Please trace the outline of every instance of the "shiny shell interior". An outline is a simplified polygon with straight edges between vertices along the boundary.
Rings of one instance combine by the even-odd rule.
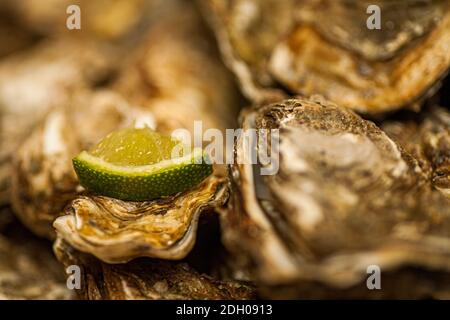
[[[223,179],[212,175],[202,183],[188,191],[169,197],[146,202],[127,202],[111,198],[96,196],[82,196],[75,199],[65,210],[65,214],[55,220],[54,225],[58,235],[75,248],[81,251],[89,253],[108,263],[123,263],[137,257],[153,257],[172,260],[184,258],[191,251],[196,239],[199,216],[203,211],[222,205],[227,198],[227,190]]]

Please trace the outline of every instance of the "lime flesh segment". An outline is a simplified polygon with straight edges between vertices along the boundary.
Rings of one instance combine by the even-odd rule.
[[[154,199],[184,191],[199,183],[212,173],[212,166],[206,162],[206,158],[201,149],[197,148],[190,153],[173,159],[170,158],[173,147],[180,144],[180,142],[147,129],[125,129],[109,135],[89,152],[83,151],[73,159],[73,165],[82,186],[88,190],[98,194],[129,201],[141,201]]]
[[[110,163],[122,166],[138,166],[151,164],[172,158],[172,151],[181,142],[168,136],[162,135],[148,128],[128,128],[110,133],[103,140],[88,152],[92,155],[98,157]],[[176,157],[182,156],[182,152],[177,152]]]

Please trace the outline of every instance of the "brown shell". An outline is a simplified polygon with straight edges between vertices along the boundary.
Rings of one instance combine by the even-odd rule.
[[[110,263],[122,263],[138,257],[153,257],[172,260],[178,260],[184,258],[191,250],[196,240],[198,221],[201,213],[209,209],[222,206],[228,197],[228,191],[223,178],[213,175],[197,186],[187,191],[173,196],[145,202],[128,202],[106,197],[97,196],[82,196],[75,199],[65,210],[65,215],[57,218],[53,224],[59,237],[78,250],[92,254],[101,260]]]
[[[450,184],[450,113],[444,108],[435,106],[424,112],[408,119],[396,119],[388,120],[382,123],[381,128],[418,160],[422,170],[426,173],[433,186],[445,194],[449,196]]]
[[[148,29],[139,46],[130,56],[129,60],[124,63],[123,71],[119,76],[113,87],[130,102],[152,112],[156,121],[156,126],[159,131],[171,134],[174,129],[185,128],[193,133],[194,121],[202,120],[203,130],[214,128],[223,131],[227,128],[234,128],[237,124],[236,120],[243,101],[232,75],[221,62],[220,54],[214,45],[214,40],[191,2],[179,1],[168,1],[163,7],[163,11],[158,18]]]
[[[72,158],[82,150],[88,148],[102,137],[118,127],[131,124],[131,120],[134,116],[138,117],[119,95],[107,91],[98,91],[94,94],[79,92],[77,98],[49,113],[43,122],[33,132],[15,153],[11,175],[12,193],[11,200],[15,213],[28,228],[38,235],[52,239],[55,235],[52,225],[54,219],[60,215],[65,205],[75,198],[80,191],[78,180],[72,167]]]
[[[81,299],[100,300],[108,299],[119,300],[146,299],[224,299],[228,300],[235,299],[255,299],[255,291],[253,287],[244,283],[236,281],[219,281],[196,271],[185,262],[178,262],[148,259],[142,258],[125,264],[113,265],[102,262],[90,255],[76,251],[62,240],[58,239],[53,247],[57,257],[65,266],[74,265],[80,266],[82,272],[81,289],[76,291]]]
[[[365,285],[368,265],[378,265],[383,272],[391,273],[409,266],[445,272],[450,271],[450,253],[448,249],[450,224],[449,199],[432,187],[428,174],[421,169],[419,161],[392,140],[373,123],[366,121],[347,109],[341,108],[319,98],[310,100],[300,99],[287,100],[243,113],[243,128],[280,129],[280,155],[279,170],[276,175],[260,176],[258,166],[236,164],[232,166],[232,190],[228,213],[223,220],[224,240],[227,247],[238,255],[237,264],[250,270],[254,278],[265,288],[286,287],[284,292],[299,293],[302,283],[320,283],[326,287],[342,290]],[[242,139],[236,143],[236,158],[243,154]],[[267,296],[276,296],[275,290],[267,289]],[[411,291],[415,288],[411,282]]]
[[[9,203],[9,194],[12,156],[20,145],[51,110],[67,104],[75,92],[82,91],[95,85],[98,81],[102,81],[109,73],[109,55],[101,52],[100,48],[92,43],[67,40],[57,40],[53,41],[44,41],[32,49],[4,59],[0,63],[0,118],[1,122],[0,131],[0,203]]]
[[[13,195],[14,206],[19,216],[37,234],[49,237],[55,236],[51,224],[67,203],[75,197],[76,182],[70,159],[75,155],[95,143],[104,135],[122,126],[130,125],[134,119],[143,119],[159,131],[169,134],[175,129],[186,128],[193,132],[194,120],[203,120],[203,130],[210,128],[223,129],[233,127],[241,98],[231,76],[221,63],[218,54],[208,40],[208,36],[198,14],[189,5],[177,2],[168,5],[172,10],[163,7],[159,19],[152,22],[142,43],[130,56],[130,60],[123,63],[127,66],[113,85],[114,92],[76,90],[72,98],[62,102],[30,136],[21,147],[16,158],[13,175],[15,188]],[[54,117],[58,117],[60,132],[53,133],[67,138],[67,145],[58,153],[48,154],[43,147],[48,137],[46,129],[52,122]]]
[[[15,0],[3,0],[0,8],[4,11],[6,15],[18,17],[16,23],[23,28],[36,34],[45,36],[66,35],[70,37],[75,37],[84,36],[95,37],[101,40],[117,40],[127,36],[132,36],[142,25],[149,16],[155,7],[162,0],[121,0],[117,1],[99,0],[94,1],[86,0],[79,0],[75,1],[67,0],[41,0],[38,5],[34,0],[13,1]],[[66,10],[72,5],[79,5],[81,13],[81,30],[69,30],[66,25],[69,14]]]
[[[448,71],[450,64],[450,13],[448,1],[428,1],[425,7],[415,7],[414,1],[393,4],[389,1],[379,1],[383,14],[399,20],[400,28],[393,33],[386,24],[380,30],[366,30],[360,23],[368,17],[364,5],[358,6],[359,12],[345,1],[318,1],[304,0],[276,1],[272,0],[256,1],[236,1],[204,0],[205,14],[212,23],[227,63],[238,77],[247,96],[256,102],[273,99],[274,94],[279,94],[280,84],[285,92],[307,96],[319,94],[341,106],[350,108],[363,113],[377,114],[405,107],[418,107],[423,99],[433,94]],[[419,15],[424,11],[432,18],[413,20],[417,25],[416,30],[423,30],[417,35],[411,35],[411,23],[405,11],[412,11],[411,15]],[[334,26],[335,34],[327,37],[318,25]],[[354,40],[360,38],[366,40],[373,37],[377,38],[368,48],[356,48],[365,41]],[[337,35],[346,34],[343,41],[336,42]],[[340,17],[342,21],[328,21]],[[379,39],[380,34],[387,38]]]

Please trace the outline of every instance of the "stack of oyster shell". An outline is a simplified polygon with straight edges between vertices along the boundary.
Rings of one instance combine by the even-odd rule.
[[[159,0],[77,1],[83,18],[81,31],[66,29],[66,9],[73,1],[5,1],[0,6],[0,34],[9,40],[0,42],[0,299],[124,299],[385,298],[450,298],[450,111],[450,81],[447,76],[450,65],[450,0],[372,1],[334,0]],[[113,130],[129,126],[149,126],[168,135],[179,127],[194,131],[194,121],[201,120],[204,128],[278,131],[278,170],[269,176],[260,174],[269,164],[243,162],[248,142],[241,136],[235,138],[232,165],[215,165],[213,174],[194,188],[171,196],[144,202],[124,201],[86,192],[79,184],[70,160]],[[381,29],[367,29],[368,5],[377,5],[381,11]],[[66,281],[72,266],[79,267],[81,279],[79,288],[68,288]],[[367,282],[374,265],[381,273],[381,288],[371,288]],[[258,152],[267,147],[267,140],[255,135],[250,142]]]

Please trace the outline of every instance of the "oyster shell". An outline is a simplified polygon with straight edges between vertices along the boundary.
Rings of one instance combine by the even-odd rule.
[[[174,129],[187,128],[194,134],[194,120],[203,121],[203,128],[229,128],[234,123],[241,98],[230,74],[221,63],[218,53],[214,51],[199,15],[191,5],[183,2],[172,2],[174,6],[149,27],[148,36],[140,48],[134,53],[112,87],[129,100],[118,103],[117,99],[110,102],[115,107],[96,105],[89,99],[71,103],[64,114],[57,110],[46,118],[42,128],[36,130],[22,146],[15,162],[14,185],[14,207],[23,222],[39,235],[55,237],[50,223],[60,215],[65,204],[69,204],[64,213],[54,224],[59,236],[78,250],[90,253],[104,261],[111,262],[124,262],[139,256],[148,256],[169,259],[180,259],[188,254],[195,241],[198,219],[201,212],[223,204],[228,194],[224,181],[223,168],[217,167],[213,176],[198,186],[186,192],[164,199],[149,202],[135,203],[78,193],[77,186],[70,160],[79,150],[88,148],[87,140],[94,142],[107,133],[121,126],[136,113],[158,130],[170,134]],[[50,153],[45,151],[47,137],[64,137],[68,133],[72,136],[58,152]],[[112,120],[109,126],[105,124],[104,113],[101,108],[112,109],[108,117]],[[45,133],[54,130],[50,135]]]
[[[41,35],[60,35],[69,34],[72,36],[86,35],[108,40],[116,40],[126,36],[129,36],[144,23],[143,19],[149,15],[151,11],[160,0],[121,0],[117,1],[99,0],[94,1],[82,0],[75,1],[65,0],[41,0],[38,5],[35,1],[29,0],[18,1],[10,0],[3,0],[0,8],[6,13],[17,17],[17,21],[21,26]],[[81,12],[81,30],[77,30],[76,34],[67,28],[66,21],[70,14],[65,11],[70,5],[79,5]]]
[[[38,37],[27,29],[19,25],[14,21],[6,10],[4,10],[0,4],[0,38],[3,40],[0,44],[0,58],[3,58],[8,55],[16,52],[20,50],[25,49],[34,44],[38,39]]]
[[[389,120],[382,123],[381,128],[418,160],[422,171],[428,176],[430,181],[435,188],[448,195],[450,187],[450,113],[444,108],[435,106],[429,110],[408,119]]]
[[[56,40],[42,43],[31,50],[3,59],[0,64],[0,203],[8,202],[9,195],[11,168],[11,157],[20,145],[28,136],[33,129],[45,116],[51,110],[67,103],[74,92],[91,87],[106,77],[110,71],[108,54],[100,54],[101,49],[92,43],[64,40]]]
[[[121,126],[130,125],[132,119],[136,114],[121,97],[114,93],[106,90],[93,93],[79,91],[77,96],[66,102],[66,105],[50,112],[41,124],[35,128],[31,134],[16,152],[13,163],[11,200],[15,213],[28,228],[38,235],[50,238],[54,238],[54,230],[52,224],[55,218],[61,214],[65,205],[76,197],[80,191],[78,181],[72,166],[71,159],[83,149],[88,149],[104,135]]]
[[[13,221],[14,217],[14,216],[11,210],[8,206],[6,206],[0,208],[0,233],[4,228],[4,227],[11,223]]]
[[[195,242],[199,217],[203,211],[223,205],[228,196],[224,179],[213,175],[197,186],[185,192],[172,196],[145,202],[127,202],[107,197],[93,196],[83,196],[76,199],[65,209],[65,215],[55,219],[54,226],[58,235],[72,246],[80,251],[90,253],[103,261],[110,263],[122,263],[138,257],[154,257],[172,260],[178,260],[184,258],[191,250]]]
[[[145,41],[130,60],[125,70],[114,85],[115,89],[129,99],[133,103],[151,112],[154,117],[157,130],[169,134],[174,130],[184,128],[194,134],[194,121],[201,121],[204,129],[211,128],[224,129],[233,126],[241,99],[230,75],[220,62],[217,53],[208,41],[208,37],[199,16],[191,6],[182,2],[177,2],[173,9],[150,27]],[[140,256],[145,256],[169,259],[181,259],[189,253],[196,239],[197,226],[200,213],[223,204],[229,195],[224,185],[223,169],[218,166],[212,176],[198,186],[186,192],[167,198],[154,201],[137,203],[125,202],[103,197],[80,197],[73,201],[66,211],[66,215],[57,219],[54,224],[59,236],[75,248],[84,252],[90,253],[106,262],[124,262]]]
[[[76,291],[81,299],[101,300],[106,299],[122,300],[127,299],[229,299],[255,299],[254,287],[235,281],[222,281],[216,280],[206,275],[200,274],[186,263],[147,259],[138,259],[126,264],[114,265],[104,263],[90,255],[76,251],[62,240],[58,239],[54,245],[54,250],[58,258],[65,266],[74,265],[80,266],[82,271],[81,289]]]
[[[73,292],[67,289],[63,271],[53,255],[48,243],[35,238],[15,221],[11,220],[7,225],[0,226],[0,299],[73,299]],[[1,212],[2,217],[4,216],[5,212]]]
[[[341,106],[351,108],[363,113],[376,114],[405,107],[418,107],[421,100],[433,94],[448,71],[450,64],[450,54],[448,48],[450,41],[450,13],[448,1],[409,1],[405,2],[377,1],[361,2],[343,1],[276,1],[272,0],[258,1],[245,0],[237,1],[204,0],[207,17],[211,20],[226,60],[239,79],[245,93],[254,101],[273,100],[272,95],[280,84],[286,92],[304,95],[320,94]],[[369,4],[378,4],[382,9],[384,24],[381,30],[369,30],[365,27],[366,9]],[[366,41],[354,41],[362,38]]]
[[[150,26],[140,46],[131,56],[130,60],[124,64],[123,71],[118,80],[114,85],[115,89],[133,103],[151,111],[154,115],[157,129],[170,135],[175,129],[184,128],[194,134],[194,121],[202,120],[203,130],[214,128],[222,130],[235,127],[238,113],[243,101],[231,74],[223,65],[212,38],[198,13],[192,3],[180,1],[168,1],[164,4],[172,10],[166,10],[160,15],[158,20]]]
[[[318,97],[311,100],[301,99],[287,100],[243,112],[242,129],[279,129],[280,143],[279,171],[274,175],[261,176],[259,170],[263,165],[238,164],[237,160],[245,150],[242,137],[235,145],[235,164],[231,167],[232,191],[227,214],[223,216],[223,238],[228,249],[236,254],[237,267],[250,270],[252,276],[260,285],[266,297],[276,297],[278,288],[289,297],[297,297],[314,283],[330,289],[328,293],[349,290],[356,286],[359,291],[364,289],[369,265],[378,265],[383,273],[390,274],[411,267],[443,273],[446,280],[450,265],[450,257],[448,231],[450,227],[449,199],[432,187],[429,177],[416,158],[392,140],[374,124],[362,119],[350,110],[338,107]],[[431,288],[439,288],[437,276],[429,278]],[[411,290],[417,289],[413,281],[406,285]],[[256,148],[262,148],[261,140],[256,140]]]
[[[237,76],[245,95],[252,100],[258,102],[266,100],[276,100],[284,95],[282,90],[277,90],[275,82],[268,69],[268,62],[272,52],[282,35],[292,28],[294,21],[293,17],[295,5],[295,0],[280,1],[274,0],[250,1],[242,1],[200,0],[206,19],[210,22],[217,37],[219,46],[228,66]]]

